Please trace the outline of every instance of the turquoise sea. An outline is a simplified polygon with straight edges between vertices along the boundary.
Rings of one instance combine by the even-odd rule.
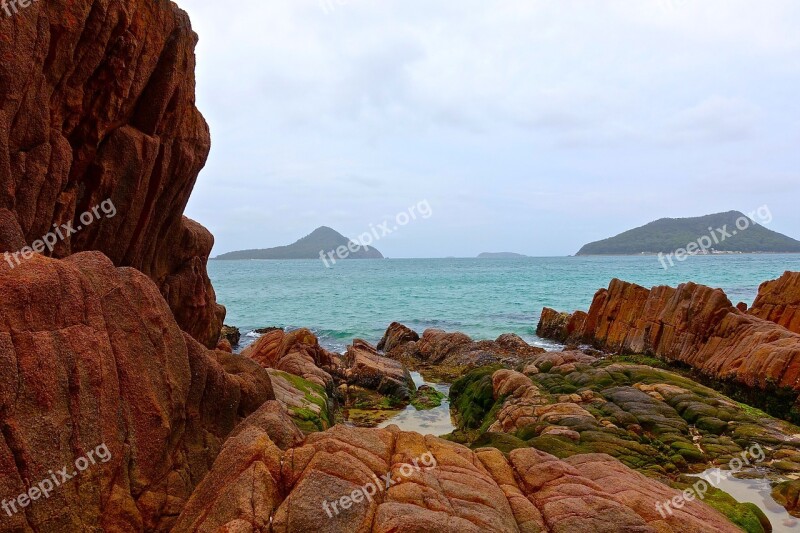
[[[209,261],[209,272],[219,300],[229,309],[225,324],[237,326],[245,334],[257,328],[272,326],[287,328],[307,327],[314,331],[327,348],[340,351],[356,337],[376,343],[392,320],[402,322],[420,333],[427,328],[461,331],[477,339],[493,339],[503,333],[512,332],[535,344],[547,347],[548,343],[536,337],[535,332],[541,309],[546,306],[565,311],[588,308],[596,291],[604,287],[615,277],[650,287],[692,281],[724,289],[734,304],[741,301],[751,304],[761,282],[778,277],[786,270],[800,270],[800,255],[744,255],[694,256],[665,271],[655,256],[530,258],[516,259],[395,259],[340,262],[328,269],[319,260],[266,261]]]

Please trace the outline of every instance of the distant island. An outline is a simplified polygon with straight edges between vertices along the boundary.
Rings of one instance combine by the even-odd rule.
[[[255,249],[230,252],[217,256],[215,260],[247,260],[320,259],[320,253],[326,254],[336,254],[336,250],[343,247],[348,251],[344,254],[337,254],[337,258],[358,259],[383,259],[383,255],[376,249],[368,246],[363,246],[349,239],[331,228],[323,226],[315,230],[310,234],[289,245],[266,249]]]
[[[664,218],[635,229],[630,230],[611,238],[584,245],[576,255],[633,255],[667,253],[686,248],[691,244],[703,253],[800,253],[800,241],[791,238],[766,228],[736,210],[699,217],[674,219]]]
[[[501,252],[495,253],[485,252],[478,255],[477,257],[481,259],[504,259],[521,258],[525,258],[529,256],[510,252]]]

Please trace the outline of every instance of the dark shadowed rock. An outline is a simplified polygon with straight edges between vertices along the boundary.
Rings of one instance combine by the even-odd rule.
[[[435,329],[427,329],[419,340],[411,340],[416,334],[404,326],[394,323],[388,329],[383,340],[386,356],[399,361],[411,368],[425,370],[430,374],[447,381],[456,379],[470,369],[483,366],[498,365],[512,366],[523,363],[530,358],[546,351],[542,348],[531,346],[518,336],[513,334],[504,334],[494,341],[474,341],[468,336],[459,332],[451,333]]]
[[[382,351],[389,352],[410,342],[414,342],[419,340],[419,335],[414,331],[404,325],[394,321],[389,327],[382,338],[377,345],[377,349]]]
[[[224,325],[221,329],[220,335],[220,339],[224,339],[228,341],[231,346],[237,346],[239,343],[241,338],[241,334],[238,328],[236,327]]]

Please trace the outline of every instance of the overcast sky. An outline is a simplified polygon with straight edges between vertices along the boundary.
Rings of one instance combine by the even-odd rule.
[[[767,204],[775,219],[768,227],[800,239],[800,3],[795,0],[605,0],[601,2],[554,0],[240,0],[234,3],[205,0],[179,0],[199,34],[197,83],[198,105],[212,128],[212,151],[186,212],[210,229],[217,239],[214,253],[287,244],[325,224],[353,238],[427,199],[434,215],[411,222],[375,244],[389,257],[473,256],[484,251],[510,251],[540,256],[574,254],[582,245],[663,217],[695,216],[734,209],[747,212]]]

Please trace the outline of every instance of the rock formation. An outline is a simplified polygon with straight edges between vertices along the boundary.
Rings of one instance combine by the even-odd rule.
[[[230,326],[224,325],[221,329],[220,336],[220,340],[224,339],[228,341],[231,346],[237,346],[241,339],[241,333],[238,328]]]
[[[413,381],[408,371],[403,364],[397,361],[381,356],[374,347],[362,340],[356,339],[346,352],[344,358],[344,363],[347,368],[345,375],[347,384],[375,391],[380,394],[403,400],[409,400],[415,389]]]
[[[373,410],[386,403],[397,409],[407,405],[412,398],[415,386],[407,369],[400,362],[381,356],[374,347],[357,338],[343,356],[323,349],[315,335],[307,329],[300,329],[287,333],[279,329],[270,330],[242,352],[242,356],[253,360],[268,370],[273,379],[277,398],[287,408],[297,424],[306,432],[320,431],[332,426],[333,414],[339,399],[345,408],[358,405],[360,409]]]
[[[393,323],[388,328],[378,346],[384,349],[387,357],[401,361],[410,368],[426,369],[429,373],[448,381],[458,378],[466,370],[478,367],[498,364],[513,366],[545,351],[544,349],[532,346],[516,335],[512,334],[504,334],[494,341],[474,341],[468,336],[460,332],[450,333],[435,329],[427,329],[421,337],[402,324]]]
[[[384,335],[377,345],[377,349],[382,351],[389,352],[393,351],[395,348],[403,345],[409,342],[414,342],[419,340],[419,336],[417,333],[406,326],[397,322],[393,322],[387,329]]]
[[[64,238],[52,239],[55,245],[44,253],[58,259],[87,250],[100,250],[118,266],[131,266],[149,276],[161,290],[181,328],[209,348],[216,345],[225,309],[215,303],[215,294],[205,271],[214,238],[200,225],[182,216],[196,179],[205,162],[210,144],[209,129],[195,105],[194,48],[197,40],[186,14],[167,0],[92,0],[84,1],[50,0],[31,3],[12,17],[0,16],[0,183],[0,252],[17,252],[59,228]],[[72,235],[62,224],[74,228]]]
[[[800,272],[787,272],[782,276],[775,280],[765,282],[760,286],[758,295],[749,312],[753,316],[772,321],[796,333],[800,333]]]
[[[2,531],[69,531],[92,530],[121,531],[168,531],[195,487],[210,468],[223,443],[238,422],[274,396],[267,373],[252,361],[222,352],[210,351],[181,331],[160,292],[149,278],[131,268],[117,268],[101,253],[87,251],[59,260],[36,256],[14,268],[0,262],[0,356],[3,360],[0,382],[0,494],[13,498],[64,466],[69,466],[103,443],[111,454],[110,460],[95,465],[55,489],[50,496],[9,517],[2,513]]]
[[[300,377],[323,388],[329,393],[333,392],[334,382],[331,374],[334,370],[334,365],[338,366],[338,356],[322,348],[316,336],[307,329],[300,329],[287,333],[280,329],[275,329],[263,335],[241,353],[243,357],[252,359],[265,368],[270,368],[283,371]]]
[[[723,383],[730,383],[745,389],[765,391],[790,400],[777,402],[784,404],[782,416],[794,418],[798,415],[798,406],[793,404],[800,392],[800,335],[770,321],[744,312],[734,307],[721,290],[690,283],[673,288],[662,286],[651,290],[614,279],[608,289],[600,290],[595,296],[588,314],[578,313],[569,318],[545,309],[538,327],[539,333],[575,342],[583,342],[611,352],[653,355],[671,361],[689,365],[708,378]],[[770,306],[769,302],[781,301],[775,296],[774,285],[766,284],[755,312],[786,317],[793,315],[789,307]]]
[[[515,532],[614,532],[618,531],[699,533],[709,531],[734,533],[742,531],[720,514],[697,499],[662,517],[654,504],[677,497],[679,492],[629,469],[607,455],[592,454],[561,460],[532,448],[512,451],[507,457],[494,448],[472,450],[435,437],[400,431],[395,425],[383,430],[338,427],[308,436],[302,445],[284,449],[276,443],[276,435],[291,434],[291,430],[281,430],[273,417],[270,425],[247,422],[227,443],[210,473],[197,490],[174,528],[175,533],[225,531],[335,532],[352,531],[395,533],[431,531],[457,533],[490,531]]]
[[[672,475],[734,456],[756,443],[777,451],[766,453],[767,462],[773,459],[782,461],[785,472],[800,472],[800,439],[795,438],[796,427],[768,416],[755,414],[721,394],[674,373],[644,365],[619,362],[572,351],[543,353],[522,370],[485,368],[474,370],[452,385],[451,399],[459,429],[458,440],[478,445],[494,445],[506,451],[519,447],[533,446],[561,457],[584,453],[606,452],[633,468],[659,476]]]

